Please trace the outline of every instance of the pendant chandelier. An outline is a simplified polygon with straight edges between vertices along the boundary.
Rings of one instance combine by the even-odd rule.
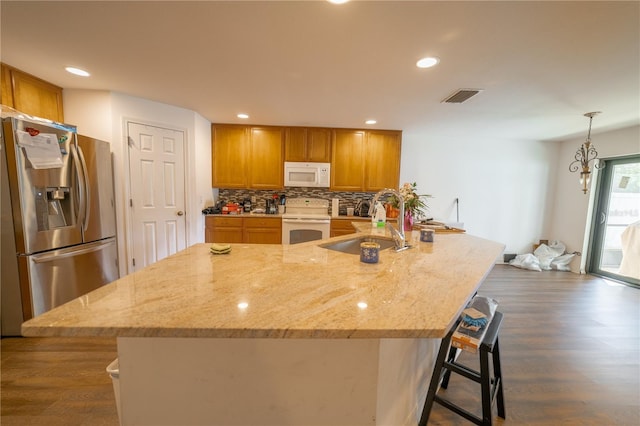
[[[597,150],[591,145],[591,137],[590,139],[592,121],[594,116],[600,113],[599,111],[586,113],[583,115],[590,118],[587,139],[576,152],[574,161],[570,164],[569,169],[571,173],[580,170],[580,182],[582,186],[583,193],[586,194],[588,190],[591,176],[591,170],[590,163],[598,158]],[[600,167],[597,162],[594,164],[596,169]]]

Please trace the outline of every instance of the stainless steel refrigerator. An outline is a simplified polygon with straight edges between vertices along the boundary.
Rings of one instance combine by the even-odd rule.
[[[74,126],[8,117],[2,119],[1,198],[2,255],[1,276],[1,328],[3,336],[19,335],[22,322],[87,293],[118,278],[115,211],[111,154],[109,143],[77,135]]]

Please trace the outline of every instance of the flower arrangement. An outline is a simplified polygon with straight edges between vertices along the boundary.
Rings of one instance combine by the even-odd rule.
[[[409,215],[414,218],[423,213],[429,208],[423,198],[431,197],[431,195],[425,194],[417,194],[417,182],[412,183],[405,183],[400,187],[399,192],[402,196],[404,200],[405,215]],[[399,208],[399,199],[393,195],[389,200],[389,202],[393,208]]]

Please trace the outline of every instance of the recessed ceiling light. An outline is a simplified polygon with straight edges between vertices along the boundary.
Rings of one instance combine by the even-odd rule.
[[[417,67],[422,68],[429,68],[434,66],[439,63],[439,59],[435,57],[427,57],[420,59],[416,64]]]
[[[373,119],[368,119],[370,120],[366,120],[365,123],[369,125],[372,125],[377,123],[377,121]]]
[[[326,0],[329,2],[333,4],[343,4],[349,1],[350,0]]]
[[[91,75],[86,71],[78,68],[72,67],[67,67],[64,69],[68,72],[78,76],[87,77]]]
[[[241,119],[248,119],[249,117],[249,115],[244,113],[241,113],[237,114],[237,117]]]

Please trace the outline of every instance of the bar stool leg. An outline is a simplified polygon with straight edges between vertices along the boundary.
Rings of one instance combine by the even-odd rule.
[[[450,363],[454,361],[458,349],[453,346],[450,346],[448,355],[446,361],[446,362]],[[447,389],[449,381],[451,374],[451,370],[446,368],[445,373],[442,382],[441,386],[443,389]]]
[[[499,386],[496,397],[497,399],[497,406],[498,416],[504,419],[506,418],[505,406],[504,402],[503,385],[504,387],[501,371],[501,367],[499,347],[499,338],[496,338],[496,342],[493,349],[493,359],[494,377],[497,383],[499,380]]]
[[[454,326],[451,331],[442,339],[440,347],[433,371],[429,388],[419,423],[417,424],[420,426],[425,426],[427,425],[430,414],[435,398],[440,380],[441,373],[451,340],[451,337],[455,328]]]
[[[480,382],[481,386],[482,412],[483,420],[482,424],[486,426],[491,426],[492,422],[492,413],[491,390],[491,381],[489,369],[488,354],[486,350],[480,349],[480,372],[481,378]]]

